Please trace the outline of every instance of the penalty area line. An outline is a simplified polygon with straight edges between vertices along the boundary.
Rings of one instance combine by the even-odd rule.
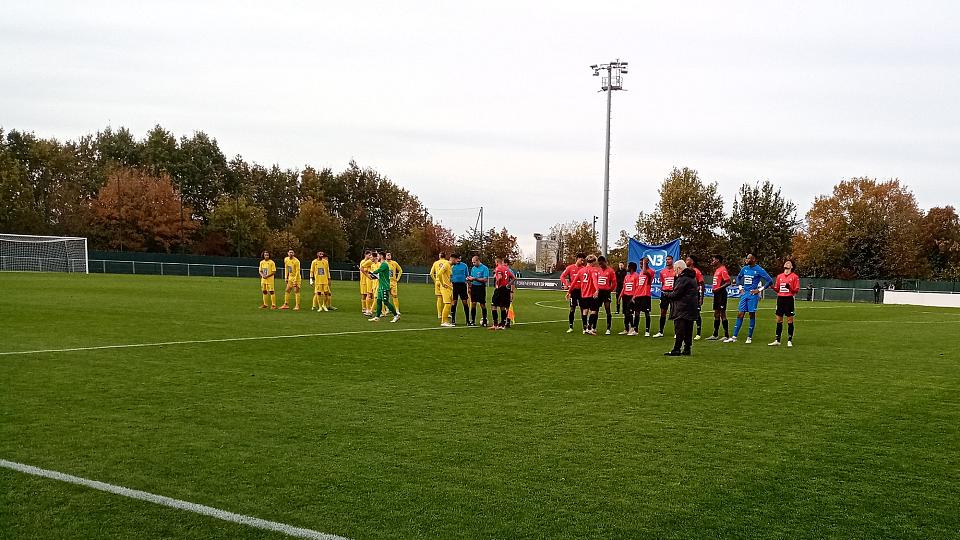
[[[255,336],[193,340],[104,345],[96,346],[18,351],[8,351],[0,352],[0,356],[26,355],[33,354],[91,351],[117,349],[158,347],[184,345],[239,342],[247,341],[293,339],[335,336],[342,336],[367,334],[416,332],[425,331],[448,330],[452,328],[434,326],[429,327],[405,328],[397,328],[378,330],[364,330],[301,334],[262,336]],[[514,326],[531,325],[567,322],[567,320],[558,320],[534,321],[512,323]],[[460,326],[451,329],[481,328],[477,327]]]
[[[23,473],[87,487],[93,489],[189,512],[260,529],[278,532],[294,537],[318,540],[347,540],[345,537],[235,513],[212,507],[98,481],[10,461],[0,459],[0,467]]]

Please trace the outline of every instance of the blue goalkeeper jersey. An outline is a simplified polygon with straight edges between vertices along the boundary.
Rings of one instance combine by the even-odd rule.
[[[744,295],[747,296],[751,295],[750,291],[758,287],[762,281],[767,287],[773,283],[773,278],[763,269],[758,265],[750,266],[748,265],[741,268],[735,283],[744,287]]]
[[[459,263],[452,265],[451,283],[466,283],[466,279],[468,272],[468,268],[466,264],[460,261]]]

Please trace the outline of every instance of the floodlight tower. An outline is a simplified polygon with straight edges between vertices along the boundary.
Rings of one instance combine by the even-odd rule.
[[[609,185],[611,118],[612,90],[625,90],[622,86],[622,74],[626,74],[628,69],[628,63],[618,59],[606,64],[590,65],[594,76],[600,76],[604,70],[607,76],[602,77],[602,85],[601,90],[607,93],[606,135],[605,158],[603,204],[602,237],[601,247],[602,255],[606,256],[608,251],[609,205]]]

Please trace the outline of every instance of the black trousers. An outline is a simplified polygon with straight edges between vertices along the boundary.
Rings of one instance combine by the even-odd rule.
[[[694,321],[686,319],[675,319],[674,321],[676,337],[673,351],[690,351],[692,346],[692,341],[694,325]]]

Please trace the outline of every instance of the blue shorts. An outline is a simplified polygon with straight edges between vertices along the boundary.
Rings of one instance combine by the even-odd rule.
[[[760,297],[759,295],[746,294],[739,299],[738,311],[742,313],[755,313],[758,308]]]

